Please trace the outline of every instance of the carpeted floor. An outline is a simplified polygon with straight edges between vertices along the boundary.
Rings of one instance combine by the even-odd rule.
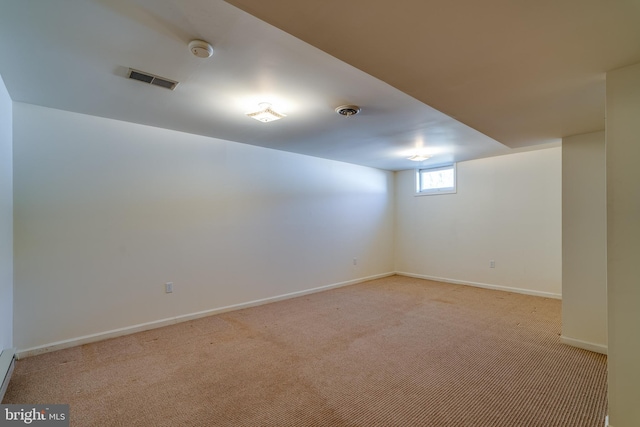
[[[560,301],[397,276],[390,277],[267,305],[246,309],[38,356],[19,361],[3,403],[70,403],[72,426],[435,426],[486,426],[603,427],[606,410],[606,356],[560,344]]]

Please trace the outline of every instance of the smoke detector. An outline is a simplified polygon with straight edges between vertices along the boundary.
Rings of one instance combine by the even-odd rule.
[[[350,117],[357,114],[361,111],[361,107],[354,105],[344,105],[340,106],[335,109],[336,113],[343,116]]]
[[[188,45],[189,48],[192,54],[200,58],[208,58],[212,56],[213,52],[213,47],[208,42],[201,40],[192,40]]]

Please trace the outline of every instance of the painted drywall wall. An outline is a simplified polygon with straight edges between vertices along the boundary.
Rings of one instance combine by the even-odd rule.
[[[396,270],[413,276],[443,279],[458,283],[464,283],[554,297],[561,296],[561,147],[457,163],[457,193],[445,195],[415,196],[415,171],[398,172],[396,179]],[[490,260],[495,260],[495,268],[490,268]]]
[[[15,342],[19,351],[107,332],[177,317],[393,272],[393,173],[380,170],[166,130],[14,102],[15,264]],[[164,294],[164,283],[173,282],[174,293]]]
[[[0,75],[0,350],[13,347],[13,182],[12,155],[12,101]]]
[[[608,323],[608,399],[609,421],[611,426],[620,427],[640,425],[640,406],[637,401],[640,394],[640,308],[640,171],[637,162],[640,157],[640,63],[607,73],[606,94],[607,102],[606,135],[607,191],[607,269]]]
[[[606,178],[605,135],[604,131],[563,138],[562,145],[562,293],[563,297],[562,312],[562,342],[606,354],[607,348],[606,224]]]

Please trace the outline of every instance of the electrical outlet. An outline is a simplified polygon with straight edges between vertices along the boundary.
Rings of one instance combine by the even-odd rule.
[[[353,265],[357,265],[358,260],[356,259],[358,258],[353,258]]]
[[[495,268],[495,262],[494,260],[490,260],[490,268]]]
[[[173,282],[166,282],[165,285],[165,293],[172,293],[173,291]]]

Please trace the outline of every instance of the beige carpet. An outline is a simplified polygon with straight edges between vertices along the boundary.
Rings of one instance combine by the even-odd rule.
[[[606,408],[606,356],[559,344],[561,301],[396,276],[276,303],[233,312],[22,360],[18,363],[4,403],[70,403],[72,426],[471,426],[603,427]]]

